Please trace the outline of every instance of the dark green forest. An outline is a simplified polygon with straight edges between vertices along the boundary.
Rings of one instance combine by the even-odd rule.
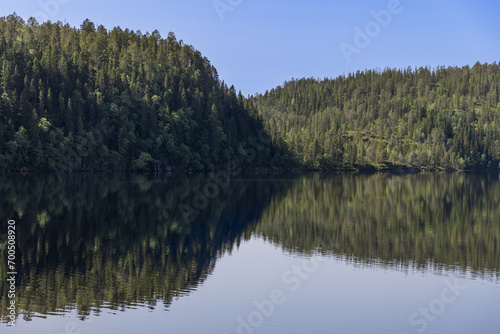
[[[380,168],[402,165],[424,168],[468,169],[475,168],[498,168],[500,159],[500,64],[476,64],[472,67],[443,67],[435,68],[369,70],[332,79],[307,79],[293,80],[254,98],[261,116],[277,147],[290,149],[300,164],[313,168],[374,166]]]
[[[498,169],[500,161],[500,69],[497,63],[461,67],[369,70],[325,80],[307,79],[293,80],[262,94],[246,98],[219,78],[216,70],[201,53],[170,33],[163,39],[158,31],[146,34],[116,27],[111,30],[87,20],[78,28],[60,22],[39,24],[33,17],[27,21],[14,14],[0,19],[0,170],[140,170],[179,169],[209,170],[226,168],[230,163],[244,168],[339,169],[411,167],[429,169]]]
[[[16,15],[0,18],[0,169],[73,170],[143,170],[161,167],[204,169],[223,168],[231,161],[244,166],[256,167],[270,164],[271,146],[252,148],[252,134],[259,134],[267,143],[253,103],[220,80],[216,70],[200,52],[178,40],[172,32],[164,40],[157,31],[145,34],[116,27],[110,31],[87,20],[78,29],[62,23],[39,23],[34,19],[24,20]]]

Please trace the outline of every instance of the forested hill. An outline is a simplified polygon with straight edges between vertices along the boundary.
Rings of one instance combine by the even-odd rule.
[[[158,31],[144,34],[117,27],[110,31],[87,20],[78,29],[62,23],[39,23],[32,19],[25,21],[15,14],[0,19],[0,171],[25,168],[36,170],[151,170],[161,168],[208,170],[225,168],[230,162],[244,168],[277,167],[335,168],[386,167],[401,165],[429,168],[437,167],[461,169],[474,168],[498,168],[500,160],[500,69],[498,64],[477,64],[472,67],[367,71],[320,81],[313,79],[293,80],[264,94],[247,99],[219,79],[216,70],[200,52],[176,39],[173,33],[162,39]]]
[[[476,64],[472,67],[431,69],[425,68],[400,70],[368,71],[320,81],[313,79],[293,80],[262,95],[253,98],[277,146],[289,148],[301,162],[311,167],[345,167],[374,165],[380,167],[398,164],[432,168],[437,167],[461,169],[474,168],[498,168],[500,157],[500,66],[496,64]]]
[[[193,47],[176,40],[172,32],[163,40],[157,30],[150,34],[116,28],[110,31],[87,20],[78,29],[61,23],[39,23],[32,19],[25,21],[15,14],[0,19],[0,170],[26,168],[37,170],[95,170],[110,169],[143,170],[163,167],[203,169],[223,168],[231,161],[250,167],[270,166],[273,153],[271,146],[253,142],[259,149],[250,148],[249,137],[262,132],[262,125],[251,102],[219,80],[216,69]]]

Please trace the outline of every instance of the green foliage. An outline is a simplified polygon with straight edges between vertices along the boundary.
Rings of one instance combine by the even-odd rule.
[[[231,161],[242,161],[237,149],[248,141],[248,137],[263,128],[251,102],[236,94],[234,87],[229,87],[219,80],[217,71],[200,52],[178,40],[172,32],[164,40],[157,31],[145,34],[117,27],[110,31],[87,20],[78,29],[61,23],[38,23],[33,18],[26,22],[16,15],[0,18],[0,152],[2,168],[27,168],[40,170],[61,169],[68,170],[133,169],[145,170],[159,165],[163,167],[204,169],[223,168]],[[269,166],[274,150],[268,149],[250,161],[244,161],[243,167]]]
[[[440,67],[433,70],[428,68],[358,72],[333,79],[318,80],[312,79],[293,80],[254,98],[259,114],[265,121],[265,127],[272,134],[274,144],[295,154],[296,159],[313,168],[347,168],[374,165],[380,167],[382,163],[430,168],[442,167],[453,169],[482,168],[498,168],[500,160],[499,148],[500,132],[500,64],[477,64],[472,67]]]
[[[500,161],[500,69],[498,63],[449,68],[367,71],[320,81],[313,79],[294,80],[248,100],[220,81],[216,70],[200,52],[178,40],[172,32],[164,40],[157,31],[145,34],[117,27],[110,31],[87,20],[78,29],[61,23],[38,23],[33,18],[26,22],[16,15],[0,18],[0,168],[50,170],[150,169],[157,166],[187,169],[223,169],[230,161],[241,163],[243,167],[301,167],[322,169],[396,166],[403,165],[425,168],[469,169],[474,168],[498,168]],[[265,130],[272,139],[271,143],[251,143],[251,138],[259,137]],[[141,159],[142,153],[149,154],[151,163]]]
[[[150,154],[142,151],[138,159],[134,160],[133,164],[132,165],[133,169],[136,170],[142,171],[150,169],[150,165],[153,161],[153,160]]]

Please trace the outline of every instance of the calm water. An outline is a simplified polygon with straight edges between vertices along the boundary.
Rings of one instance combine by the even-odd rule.
[[[55,175],[21,176],[0,176],[0,333],[84,334],[89,333],[245,333],[500,333],[500,176],[451,173],[399,176],[343,174],[275,175],[237,176],[215,180],[205,175],[181,176],[150,176],[80,175],[60,179]],[[8,327],[7,222],[10,218],[16,221],[16,327]]]

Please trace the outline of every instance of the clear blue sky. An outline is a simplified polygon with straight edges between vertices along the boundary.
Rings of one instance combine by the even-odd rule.
[[[172,30],[179,39],[201,51],[219,71],[220,78],[233,85],[245,95],[266,91],[292,78],[311,77],[319,78],[332,77],[366,69],[392,67],[401,68],[420,66],[459,66],[477,63],[500,61],[500,2],[492,0],[475,1],[451,0],[400,0],[399,5],[391,4],[392,0],[361,0],[357,1],[311,0],[146,0],[139,1],[88,0],[19,0],[3,2],[0,6],[2,16],[15,12],[25,19],[35,15],[39,20],[63,21],[77,27],[87,18],[110,29],[116,26],[149,32],[158,29],[164,38]],[[390,19],[384,14],[379,19],[382,23],[377,23],[371,12],[387,11],[389,7],[392,11]],[[368,28],[369,41],[357,35],[356,26],[365,34]],[[219,14],[213,4],[219,4]],[[348,51],[342,52],[341,45]]]

